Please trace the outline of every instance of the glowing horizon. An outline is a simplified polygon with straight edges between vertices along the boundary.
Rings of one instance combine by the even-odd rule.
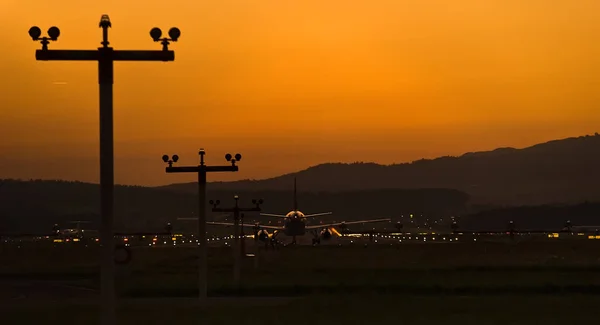
[[[109,13],[113,26],[110,32],[111,46],[120,49],[161,49],[148,35],[151,27],[160,27],[165,34],[174,25],[182,30],[181,40],[171,45],[177,60],[167,63],[116,63],[115,68],[115,181],[121,184],[154,185],[194,180],[193,176],[165,175],[160,155],[179,153],[183,163],[196,163],[198,147],[205,147],[209,164],[222,164],[224,154],[241,152],[240,173],[211,176],[211,180],[258,179],[295,171],[326,162],[370,161],[385,164],[506,147],[524,147],[545,141],[597,132],[600,119],[600,43],[600,23],[595,15],[600,9],[600,3],[590,0],[545,2],[537,0],[521,1],[432,0],[419,2],[383,0],[352,3],[339,1],[260,1],[226,0],[215,3],[141,1],[90,3],[85,6],[73,0],[66,0],[58,7],[46,2],[5,0],[0,6],[0,18],[16,32],[5,35],[4,61],[0,61],[1,82],[0,136],[1,178],[47,178],[98,182],[98,105],[97,66],[90,62],[37,62],[33,54],[41,45],[30,40],[26,31],[34,24],[44,31],[55,24],[62,30],[59,40],[50,44],[50,49],[97,48],[101,39],[98,23],[101,14]]]

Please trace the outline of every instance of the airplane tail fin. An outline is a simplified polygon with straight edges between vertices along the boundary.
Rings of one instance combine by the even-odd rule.
[[[294,211],[296,211],[298,210],[297,195],[297,185],[296,176],[294,179],[294,201],[293,205]]]

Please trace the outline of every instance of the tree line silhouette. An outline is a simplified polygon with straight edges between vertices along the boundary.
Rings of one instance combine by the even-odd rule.
[[[63,224],[73,220],[85,220],[92,221],[91,227],[99,227],[99,185],[80,182],[36,180],[27,181],[13,180],[5,180],[5,185],[0,192],[0,232],[27,231],[46,231],[56,223]],[[325,217],[321,220],[347,221],[373,217],[395,217],[404,214],[446,216],[464,214],[467,210],[468,195],[460,191],[449,189],[384,189],[376,190],[336,192],[298,192],[298,200],[301,210],[307,213],[333,211],[334,215]],[[170,222],[177,226],[176,218],[196,216],[197,212],[197,193],[185,193],[168,190],[137,186],[115,186],[115,227],[121,230],[157,230],[162,231],[165,223]],[[218,199],[225,205],[233,202],[233,195],[240,195],[240,205],[250,205],[253,198],[262,198],[266,201],[262,207],[264,212],[286,213],[293,208],[293,191],[245,191],[209,190],[207,198]],[[263,222],[274,220],[262,217]]]

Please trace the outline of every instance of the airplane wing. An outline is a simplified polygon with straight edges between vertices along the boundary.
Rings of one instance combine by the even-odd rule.
[[[322,213],[310,214],[304,215],[306,218],[321,216],[327,215],[331,215],[333,213],[331,212],[326,212]]]
[[[346,222],[342,222],[327,224],[323,224],[307,226],[306,229],[311,229],[322,228],[339,226],[342,224],[348,225],[355,224],[372,223],[376,222],[380,222],[391,221],[390,217],[385,219],[378,219],[366,220],[356,221]]]
[[[227,226],[235,226],[234,223],[214,222],[207,222],[208,225]],[[266,226],[260,225],[258,226],[262,229],[282,230],[283,230],[283,227],[277,226]],[[253,228],[257,226],[254,224],[245,224],[242,226],[246,227],[250,227]]]
[[[261,216],[266,216],[275,217],[284,218],[287,216],[285,215],[276,214],[264,213],[260,213]]]

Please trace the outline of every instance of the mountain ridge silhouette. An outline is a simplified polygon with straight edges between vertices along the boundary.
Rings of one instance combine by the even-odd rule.
[[[298,178],[298,191],[313,191],[337,192],[351,190],[383,189],[398,188],[408,189],[427,188],[451,188],[469,193],[472,204],[517,205],[557,203],[577,203],[587,200],[592,201],[600,199],[600,187],[596,185],[598,179],[597,168],[600,164],[600,135],[596,134],[553,140],[522,148],[503,147],[488,151],[468,152],[458,156],[444,156],[432,159],[421,159],[410,162],[386,165],[369,162],[341,163],[326,163],[312,166],[300,171],[260,180],[244,180],[228,182],[209,182],[208,188],[216,190],[291,190],[294,178]],[[162,189],[190,192],[196,191],[197,183],[177,183],[156,187]]]

